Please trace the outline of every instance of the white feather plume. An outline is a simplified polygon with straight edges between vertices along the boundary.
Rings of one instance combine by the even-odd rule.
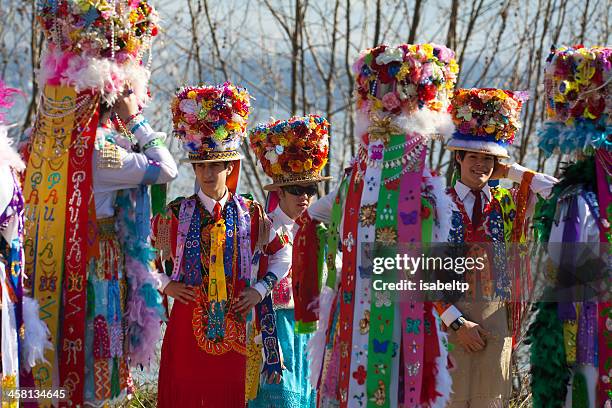
[[[325,353],[327,329],[335,292],[331,288],[324,286],[319,297],[319,322],[317,330],[308,342],[307,351],[310,364],[310,382],[313,388],[317,387]]]
[[[425,184],[431,187],[431,192],[435,200],[435,205],[436,217],[432,232],[432,242],[447,242],[450,231],[453,206],[452,198],[446,193],[446,179],[442,176],[432,177],[428,170],[424,174],[424,180]]]
[[[50,333],[48,327],[39,317],[39,306],[36,300],[24,295],[23,302],[23,316],[25,328],[23,355],[28,371],[40,362],[47,362],[44,356],[45,349],[51,349],[53,346],[49,339]]]
[[[8,138],[8,127],[0,124],[0,164],[7,164],[14,169],[18,171],[22,171],[25,169],[25,165],[18,153],[15,150],[12,145],[13,144],[12,140]]]
[[[78,93],[89,89],[101,92],[103,100],[110,105],[114,103],[126,84],[133,90],[140,103],[145,104],[149,101],[147,86],[151,73],[143,66],[133,61],[129,61],[124,64],[118,64],[107,59],[99,59],[74,55],[69,55],[49,49],[43,57],[43,62],[38,76],[40,85],[50,82],[58,82],[65,85],[74,87]]]
[[[439,134],[446,140],[450,139],[455,129],[451,116],[446,112],[439,112],[427,110],[421,110],[408,114],[391,115],[393,119],[393,124],[400,128],[406,132],[414,132],[429,138]],[[367,133],[368,128],[371,124],[371,120],[368,111],[356,111],[355,120],[355,135],[361,142],[361,137]]]
[[[429,408],[445,408],[450,400],[450,395],[452,391],[452,379],[448,367],[448,352],[447,348],[448,342],[448,334],[442,330],[439,318],[436,316],[436,327],[440,344],[440,355],[436,360],[436,389],[441,395],[434,399]],[[438,315],[434,310],[434,314]]]

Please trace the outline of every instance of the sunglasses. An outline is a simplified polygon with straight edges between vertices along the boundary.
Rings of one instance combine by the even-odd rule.
[[[282,187],[283,191],[296,196],[300,196],[306,194],[310,198],[318,193],[318,189],[316,185],[309,185],[305,186],[295,185],[288,186]]]

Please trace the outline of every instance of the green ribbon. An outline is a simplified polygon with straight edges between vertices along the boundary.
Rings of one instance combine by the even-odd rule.
[[[159,214],[164,214],[166,205],[167,185],[165,184],[155,184],[151,186],[151,200],[152,216]]]
[[[372,287],[370,327],[368,342],[368,362],[366,386],[367,392],[367,408],[391,407],[389,395],[391,380],[391,372],[394,352],[398,352],[393,343],[393,338],[395,314],[395,301],[385,301],[387,296],[392,296],[391,292],[377,291]],[[376,230],[375,257],[394,257],[397,252],[397,212],[399,196],[399,179],[393,183],[385,184],[385,181],[393,177],[397,178],[402,170],[402,166],[391,168],[382,167],[381,182],[377,207],[375,230]],[[403,155],[405,149],[393,148],[405,142],[405,135],[391,135],[383,157],[383,163],[398,159]],[[379,278],[384,282],[393,281],[393,273],[383,273]],[[390,190],[390,186],[396,188]]]
[[[335,261],[339,245],[339,228],[342,217],[342,205],[346,196],[349,180],[349,176],[345,176],[342,181],[332,208],[330,225],[328,230],[327,243],[327,255],[326,259],[328,272],[326,282],[326,286],[334,289],[336,284],[337,274],[336,264]]]
[[[327,251],[327,245],[326,247],[327,237],[327,228],[321,223],[319,223],[316,228],[317,239],[319,244],[318,247],[317,261],[317,265],[319,284],[319,290],[323,289],[323,284],[326,284],[323,280],[325,276],[324,275],[325,255]]]

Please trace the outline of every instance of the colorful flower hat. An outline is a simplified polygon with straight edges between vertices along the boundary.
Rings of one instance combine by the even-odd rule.
[[[273,190],[285,185],[308,184],[331,179],[320,175],[328,159],[329,148],[328,121],[323,117],[316,115],[310,115],[303,117],[293,117],[285,121],[277,120],[272,122],[260,124],[249,133],[250,144],[257,156],[266,174],[273,179],[273,183],[263,187],[267,190]]]
[[[586,48],[581,45],[571,47],[553,48],[547,60],[544,75],[547,120],[539,133],[539,147],[543,149],[548,156],[557,149],[564,153],[583,150],[588,147],[612,149],[612,47],[598,47]]]
[[[513,143],[516,133],[521,126],[520,115],[522,106],[528,97],[527,92],[516,92],[492,88],[473,88],[471,89],[457,89],[454,94],[450,110],[456,130],[446,147],[450,150],[461,150],[485,153],[504,158],[509,157],[506,147]]]
[[[383,45],[362,51],[359,57],[353,66],[355,77],[355,93],[358,110],[399,114],[401,112],[410,114],[419,110],[427,110],[439,112],[446,112],[458,72],[458,65],[454,59],[455,55],[453,51],[444,46],[432,44],[403,44],[396,46]]]
[[[246,135],[247,120],[250,110],[250,97],[246,89],[237,87],[227,81],[224,85],[214,86],[185,87],[178,90],[171,106],[175,136],[179,138],[188,154],[188,158],[181,161],[195,163],[218,161],[231,161],[243,159],[239,149]]]
[[[41,68],[39,82],[43,84],[64,85],[75,87],[77,91],[92,89],[100,92],[107,101],[112,102],[128,83],[142,102],[147,100],[146,86],[149,78],[149,71],[142,61],[145,54],[151,47],[153,37],[157,35],[158,16],[154,8],[145,0],[38,0],[37,9],[37,18],[44,32],[47,45]]]

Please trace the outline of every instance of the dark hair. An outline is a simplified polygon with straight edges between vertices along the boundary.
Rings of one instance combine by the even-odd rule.
[[[455,169],[458,171],[460,171],[460,164],[456,157],[457,155],[457,153],[462,161],[464,159],[467,152],[468,151],[462,150],[458,150],[453,152],[453,156],[452,161],[453,159]]]
[[[112,108],[112,106],[110,106],[105,102],[100,102],[99,107],[99,117],[102,117],[109,112]]]
[[[220,163],[223,163],[224,167],[224,169],[227,169],[229,165],[230,164],[234,162],[232,161],[223,161]],[[197,164],[203,163],[205,162],[202,162],[198,163],[191,163],[194,170]],[[218,163],[220,162],[215,162]]]
[[[458,154],[460,159],[463,160],[468,152],[469,151],[461,150],[456,150],[454,153]],[[453,154],[453,160],[456,171],[460,171],[460,164],[458,160],[457,159],[455,154]],[[495,165],[500,161],[500,158],[496,156],[492,156],[494,157]]]

